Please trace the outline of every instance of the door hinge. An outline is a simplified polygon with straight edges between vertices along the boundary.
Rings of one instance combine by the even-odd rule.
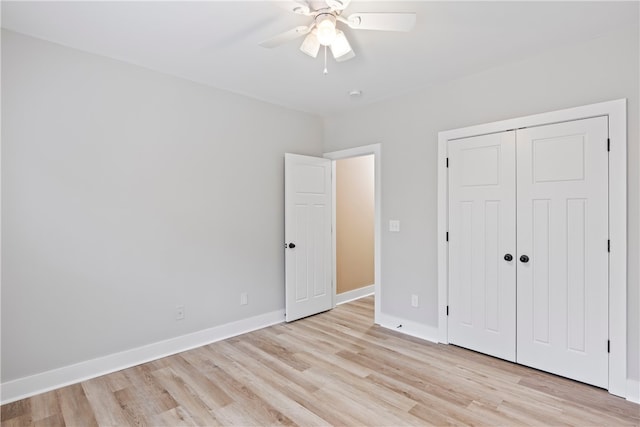
[[[448,243],[449,239],[449,233],[447,230],[446,235],[446,240]]]
[[[449,159],[447,156],[446,161],[446,167],[449,168]]]
[[[446,315],[449,316],[449,307],[447,304],[446,309]]]
[[[610,248],[611,250],[610,245],[610,238],[607,242],[607,252],[611,253],[610,252]]]
[[[610,353],[610,340],[608,340],[607,343],[607,353]]]
[[[607,141],[607,150],[609,153],[610,149],[610,138],[608,138]]]

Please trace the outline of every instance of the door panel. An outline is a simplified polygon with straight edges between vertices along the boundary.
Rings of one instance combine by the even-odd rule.
[[[549,343],[549,302],[549,291],[550,285],[549,280],[550,228],[550,205],[549,200],[532,200],[532,231],[533,249],[532,251],[535,262],[531,264],[532,274],[531,278],[533,283],[532,292],[533,339],[537,342],[542,343]],[[527,267],[525,265],[520,265],[518,269]],[[521,223],[521,227],[525,227],[525,223]],[[522,287],[519,291],[523,291]]]
[[[505,262],[504,255],[508,253],[515,256],[515,136],[514,131],[450,141],[449,146],[450,223],[449,228],[449,342],[512,361],[515,357],[516,298],[515,291],[515,260]]]
[[[285,158],[285,246],[285,320],[291,321],[331,309],[333,304],[333,297],[331,259],[331,220],[332,216],[331,205],[331,161],[327,159],[291,154],[286,153]]]
[[[518,261],[517,276],[517,362],[601,387],[608,386],[608,361],[607,350],[608,328],[608,195],[607,118],[595,118],[517,130],[517,224],[518,257],[525,255],[530,258],[528,263]]]
[[[586,199],[574,199],[567,201],[567,293],[568,302],[567,309],[567,348],[574,351],[585,352],[586,348],[585,325],[586,305],[586,278],[585,273],[586,267],[585,263],[586,239]]]

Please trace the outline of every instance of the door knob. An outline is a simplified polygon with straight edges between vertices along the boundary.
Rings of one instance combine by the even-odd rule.
[[[527,255],[523,255],[520,257],[520,261],[523,263],[527,263],[529,261],[529,257]]]
[[[507,254],[504,255],[504,260],[509,262],[513,260],[513,256],[512,255],[507,253]]]
[[[293,243],[289,243],[288,246],[291,250],[292,249],[296,247],[297,246]]]

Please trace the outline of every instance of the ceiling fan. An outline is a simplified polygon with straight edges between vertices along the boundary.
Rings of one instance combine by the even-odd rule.
[[[360,29],[369,30],[395,31],[408,32],[413,28],[416,18],[416,13],[353,13],[346,17],[342,17],[342,13],[352,0],[291,0],[278,3],[286,5],[287,9],[297,14],[312,17],[312,22],[308,25],[299,26],[260,42],[259,45],[266,48],[273,48],[295,39],[306,35],[306,36],[299,50],[316,59],[321,46],[325,47],[325,74],[327,73],[326,66],[326,50],[329,46],[335,61],[340,62],[353,58],[355,54],[348,41],[343,31],[337,28],[338,23],[346,24],[350,28],[356,30]]]

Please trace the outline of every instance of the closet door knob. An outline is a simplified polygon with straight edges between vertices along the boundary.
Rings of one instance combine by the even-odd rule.
[[[504,260],[509,262],[513,260],[513,256],[512,255],[507,253],[507,254],[504,255]]]
[[[288,246],[291,250],[292,249],[296,247],[297,246],[293,243],[289,243]]]
[[[527,255],[523,255],[520,257],[520,261],[523,263],[527,263],[529,261],[529,257]]]

